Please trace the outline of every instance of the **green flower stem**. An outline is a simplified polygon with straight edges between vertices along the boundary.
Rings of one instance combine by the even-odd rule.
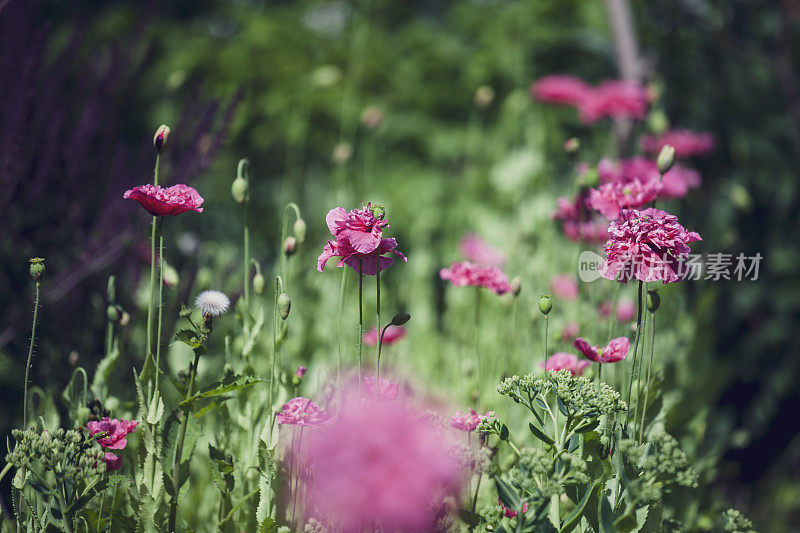
[[[637,334],[644,339],[639,345],[638,355],[637,356],[638,366],[635,370],[637,375],[636,384],[636,389],[635,406],[633,422],[633,431],[630,437],[635,438],[636,434],[636,424],[639,417],[638,413],[641,405],[642,395],[642,370],[644,353],[646,349],[648,324],[647,323],[647,318],[644,312],[643,313],[642,328],[640,333]]]
[[[363,336],[363,259],[359,258],[359,270],[358,277],[359,281],[358,286],[359,312],[359,332],[358,341],[359,349],[358,353],[359,369],[359,390],[363,381],[362,372]]]
[[[147,342],[145,352],[145,358],[153,353],[152,348],[153,313],[155,301],[156,265],[155,261],[156,253],[156,244],[158,217],[154,216],[152,221],[151,242],[151,261],[150,284],[150,291],[147,321]],[[154,186],[158,186],[160,158],[160,154],[157,154],[154,173]]]
[[[561,530],[560,522],[560,496],[556,494],[550,495],[550,504],[549,513],[550,519],[554,526],[557,532]],[[523,522],[523,520],[519,520],[519,522]]]
[[[548,347],[549,325],[549,320],[548,315],[544,315],[545,321],[544,346],[544,356],[543,361],[545,374],[547,374],[546,364],[548,357]]]
[[[189,418],[191,414],[187,406],[181,424],[173,460],[172,477],[172,482],[174,493],[170,503],[169,519],[168,524],[168,532],[173,533],[177,530],[175,528],[177,513],[179,490],[180,470],[183,447]],[[190,372],[190,378],[189,383],[185,397],[185,401],[191,398],[196,379],[198,365],[202,350],[194,349],[194,360]]]
[[[376,251],[376,318],[377,322],[376,327],[376,332],[380,334],[380,339],[375,339],[380,342],[376,342],[376,379],[373,387],[375,400],[377,401],[377,398],[379,386],[380,360],[382,340],[381,324],[380,307],[381,309],[380,300],[380,245]]]
[[[472,497],[471,509],[470,509],[472,513],[475,513],[476,506],[482,478],[482,473],[479,471],[476,486],[473,498]],[[470,526],[469,531],[474,531],[474,526]]]
[[[476,388],[478,399],[480,398],[481,374],[481,360],[479,346],[480,337],[479,332],[481,297],[481,288],[477,285],[475,296],[475,311],[474,315],[475,321],[474,341],[475,361],[475,371],[477,383],[477,387]]]
[[[630,373],[627,398],[626,404],[627,404],[625,428],[627,429],[630,417],[630,405],[633,382],[633,377],[636,365],[636,356],[641,335],[643,303],[643,282],[639,280],[638,287],[637,312],[637,325],[632,366]]]
[[[249,164],[246,159],[242,159],[239,163],[238,173],[246,182],[243,215],[243,315],[242,317],[246,332],[249,327],[250,293],[250,239],[249,216],[250,190],[250,181]]]
[[[648,367],[646,379],[646,384],[644,400],[642,411],[641,422],[639,434],[639,442],[642,442],[645,422],[645,415],[648,401],[651,382],[651,373],[653,360],[655,337],[655,313],[650,312],[651,321],[650,334],[650,349]]]
[[[163,218],[159,218],[158,228],[159,250],[158,262],[159,264],[159,280],[158,303],[157,331],[156,334],[156,369],[154,398],[158,397],[159,384],[160,378],[160,355],[162,328],[163,302],[164,271],[163,252],[164,248],[163,227]]]
[[[342,279],[340,291],[339,314],[338,344],[337,365],[337,385],[339,381],[342,368],[342,338],[344,302],[347,282],[347,269],[342,267]]]
[[[40,282],[36,280],[35,287],[35,295],[33,321],[28,353],[25,370],[24,390],[23,411],[23,428],[27,428],[28,412],[28,392],[29,374],[35,341],[36,329],[38,317],[38,311],[40,300]]]
[[[270,411],[269,424],[269,441],[272,442],[272,434],[275,417],[275,411],[274,407],[275,399],[276,364],[278,356],[278,349],[277,332],[279,327],[278,316],[279,318],[278,301],[278,296],[283,290],[283,281],[280,276],[276,276],[275,281],[275,288],[273,306],[273,349],[271,367],[269,393],[269,407]]]

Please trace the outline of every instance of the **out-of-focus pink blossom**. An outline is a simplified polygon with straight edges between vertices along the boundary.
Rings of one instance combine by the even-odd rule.
[[[636,82],[624,80],[607,80],[589,91],[579,103],[579,119],[586,124],[592,124],[604,118],[628,118],[641,120],[645,118],[647,112],[648,98],[647,91],[643,86]]]
[[[640,143],[643,150],[653,154],[658,154],[664,145],[670,145],[674,147],[676,157],[683,158],[705,155],[713,150],[715,144],[713,134],[705,132],[697,132],[687,129],[675,129],[666,132],[657,137],[646,135],[642,137]]]
[[[383,344],[386,346],[390,345],[405,337],[406,333],[405,327],[389,325],[383,335]],[[363,344],[369,346],[373,346],[377,345],[378,339],[378,332],[376,327],[373,327],[363,334],[362,339]]]
[[[484,417],[484,416],[477,413],[474,409],[470,408],[468,412],[458,411],[450,420],[450,426],[456,429],[466,432],[471,432],[475,430]]]
[[[464,236],[461,241],[459,246],[459,250],[462,256],[470,262],[484,266],[495,266],[502,267],[505,265],[506,259],[502,252],[501,252],[486,242],[473,232]]]
[[[96,441],[102,446],[111,449],[119,450],[124,449],[127,443],[126,436],[136,430],[139,422],[134,420],[112,419],[108,417],[104,417],[99,421],[89,421],[86,426],[92,437],[99,433],[104,433],[103,436],[96,437]]]
[[[568,341],[575,338],[579,332],[579,323],[572,321],[567,323],[561,331],[560,335],[561,341]]]
[[[585,360],[579,360],[576,355],[565,352],[557,352],[547,359],[546,365],[544,362],[539,364],[546,370],[550,371],[569,370],[572,375],[582,375],[583,372],[591,363]]]
[[[629,299],[622,299],[617,304],[617,309],[616,313],[618,322],[623,323],[630,322],[636,315],[636,305],[634,301]]]
[[[591,90],[590,86],[581,79],[567,75],[549,75],[539,79],[530,87],[530,94],[531,98],[537,101],[550,104],[578,106],[583,102],[587,95]]]
[[[607,221],[594,218],[591,210],[586,204],[588,197],[585,193],[580,193],[573,202],[563,196],[557,200],[557,210],[553,215],[553,219],[561,221],[564,234],[571,240],[575,242],[584,242],[592,244],[605,242],[608,238],[607,230],[608,226]]]
[[[284,404],[281,411],[276,414],[276,420],[278,424],[282,424],[290,426],[320,426],[324,424],[328,421],[329,417],[327,413],[311,400],[303,397],[296,397]]]
[[[304,377],[305,374],[307,370],[306,367],[302,366],[298,366],[295,376],[300,378]]]
[[[375,393],[375,377],[364,377],[363,380],[362,396],[368,399],[376,399],[380,401],[393,401],[397,399],[399,395],[399,383],[381,378],[379,378],[378,384],[377,397]]]
[[[504,516],[510,518],[516,517],[519,513],[515,510],[505,507],[498,497],[498,503],[504,512]],[[528,510],[528,506],[527,502],[523,502],[522,513],[525,514]]]
[[[591,346],[588,342],[581,338],[574,339],[574,346],[589,359],[598,363],[613,363],[625,359],[629,351],[630,345],[627,337],[620,337],[610,341],[606,347],[601,349],[599,346]]]
[[[686,195],[689,189],[698,187],[701,182],[701,176],[697,171],[681,165],[676,164],[661,179],[656,162],[643,157],[635,157],[627,159],[623,159],[616,162],[608,159],[603,159],[598,163],[597,168],[600,179],[601,186],[607,184],[628,184],[635,180],[639,180],[643,183],[656,183],[660,181],[659,198],[670,199],[681,198]]]
[[[622,209],[618,219],[611,222],[609,229],[610,237],[604,247],[607,260],[600,266],[599,271],[604,277],[624,283],[632,278],[646,282],[660,280],[666,283],[682,280],[686,273],[681,263],[690,253],[689,243],[702,240],[698,233],[685,230],[678,222],[675,216],[657,209],[650,208],[642,211]]]
[[[510,288],[506,274],[498,267],[485,267],[467,262],[453,262],[450,268],[445,268],[440,270],[440,277],[444,280],[448,280],[455,286],[471,286],[484,287],[498,294],[503,294],[511,289]]]
[[[146,184],[126,191],[123,196],[124,199],[132,199],[140,203],[144,209],[154,216],[173,216],[190,210],[202,213],[203,209],[201,206],[204,200],[194,188],[183,184],[178,184],[167,188]]]
[[[104,462],[106,466],[106,471],[115,471],[120,469],[122,464],[122,459],[109,451],[104,454]]]
[[[655,199],[661,190],[661,185],[658,180],[643,181],[638,179],[624,183],[619,182],[604,184],[597,189],[590,189],[587,205],[596,210],[610,221],[618,217],[620,208],[640,207]]]
[[[435,531],[438,512],[443,509],[444,501],[457,495],[466,479],[449,450],[450,442],[442,437],[442,432],[428,425],[423,417],[401,402],[377,403],[345,399],[339,413],[325,429],[310,435],[299,453],[291,455],[291,459],[309,471],[306,488],[309,504],[304,514],[317,517],[323,522],[337,525],[337,531],[352,533],[359,531]]]
[[[551,290],[554,295],[564,300],[569,301],[577,300],[578,296],[578,284],[573,276],[566,274],[557,274],[551,278],[550,285]]]

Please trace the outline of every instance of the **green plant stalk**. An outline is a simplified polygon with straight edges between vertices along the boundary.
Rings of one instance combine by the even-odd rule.
[[[243,322],[246,332],[249,328],[250,292],[250,239],[249,216],[249,172],[244,172],[244,178],[246,183],[243,216],[243,311]]]
[[[648,401],[651,382],[651,373],[654,353],[655,333],[655,313],[650,312],[651,319],[650,338],[650,350],[647,374],[646,377],[646,385],[644,401],[642,411],[641,422],[639,434],[639,442],[642,443],[645,421],[645,415]]]
[[[376,321],[376,333],[380,334],[381,339],[375,339],[380,342],[376,342],[376,379],[373,387],[375,399],[377,402],[377,398],[379,386],[380,364],[380,360],[382,340],[381,324],[380,307],[381,309],[380,300],[380,245],[376,251]]]
[[[339,314],[338,342],[337,363],[337,384],[339,383],[341,371],[342,371],[342,347],[343,325],[344,303],[347,281],[347,269],[342,267],[342,279],[340,291]]]
[[[273,349],[271,367],[269,393],[269,407],[270,411],[269,420],[269,441],[272,442],[272,434],[275,416],[274,401],[274,386],[275,380],[276,362],[278,355],[278,344],[277,340],[278,320],[279,313],[278,306],[278,296],[281,291],[282,280],[279,275],[275,277],[275,288],[273,306]]]
[[[35,293],[34,310],[31,334],[25,370],[24,392],[23,407],[23,428],[27,428],[28,412],[28,392],[29,374],[35,341],[36,329],[38,317],[38,311],[40,300],[40,282],[36,280],[35,287]]]
[[[377,354],[376,374],[375,391],[375,397],[377,398],[378,385],[380,382],[380,364],[382,348],[384,336],[386,331],[391,324],[387,324],[379,333],[377,341],[377,347],[378,345]]]
[[[478,399],[480,398],[481,372],[481,360],[479,346],[480,337],[479,334],[480,312],[481,300],[481,288],[476,285],[475,292],[475,309],[474,315],[475,323],[474,342],[475,372],[477,384],[476,388]]]
[[[560,522],[560,496],[556,494],[552,494],[550,498],[550,504],[549,513],[550,519],[554,526],[557,532],[561,530]]]
[[[156,345],[156,365],[155,390],[153,398],[158,398],[160,375],[160,355],[162,328],[163,304],[163,288],[164,284],[163,277],[164,272],[163,251],[164,247],[163,228],[163,218],[159,220],[158,227],[159,249],[159,283],[158,306]]]
[[[191,414],[187,406],[180,428],[173,461],[172,483],[174,492],[174,495],[170,503],[169,519],[168,524],[168,532],[173,533],[176,531],[175,526],[176,522],[179,491],[180,467],[184,442],[189,418]],[[194,360],[191,368],[189,384],[186,393],[185,400],[191,399],[196,378],[198,365],[202,350],[194,349]]]
[[[359,272],[358,276],[359,280],[358,294],[359,304],[359,334],[358,338],[359,350],[358,354],[359,368],[359,390],[363,381],[362,370],[363,340],[363,259],[359,258]]]
[[[544,354],[543,362],[545,370],[545,374],[547,374],[546,365],[548,357],[548,347],[549,325],[549,320],[548,315],[544,315],[545,321],[544,346]]]
[[[639,335],[645,340],[639,344],[640,348],[638,351],[638,355],[637,359],[638,363],[638,368],[635,369],[637,374],[636,387],[635,408],[634,413],[632,438],[636,438],[636,428],[642,397],[642,373],[643,359],[646,348],[648,327],[646,314],[643,313],[642,329]]]
[[[151,242],[151,261],[150,284],[150,293],[147,320],[147,343],[145,351],[145,360],[148,354],[152,356],[152,341],[153,319],[153,314],[155,299],[156,267],[155,260],[158,217],[154,216],[152,221]],[[154,186],[158,186],[160,158],[160,154],[157,154],[154,173]]]
[[[625,428],[627,429],[630,417],[630,404],[633,382],[633,376],[636,364],[636,356],[641,335],[642,320],[643,288],[643,282],[639,280],[638,288],[637,311],[637,326],[633,357],[633,366],[631,369],[628,388],[626,417]]]

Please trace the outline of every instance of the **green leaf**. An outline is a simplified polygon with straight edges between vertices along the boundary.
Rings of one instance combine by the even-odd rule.
[[[503,441],[507,441],[509,437],[509,430],[508,428],[504,423],[501,427],[500,433],[499,434],[499,438]]]
[[[459,511],[459,515],[463,522],[472,527],[476,527],[480,524],[482,519],[480,515],[469,510],[461,509]]]
[[[584,495],[573,510],[565,519],[562,524],[561,533],[568,533],[579,523],[588,502],[595,490],[600,487],[600,483],[596,482],[587,489]]]
[[[269,517],[260,523],[258,533],[277,533],[278,529],[278,524],[271,518]]]
[[[582,427],[575,432],[582,434],[585,433],[592,431],[598,427],[600,421],[599,418],[598,418],[589,424]]]
[[[203,400],[223,395],[232,392],[242,390],[262,381],[261,379],[243,375],[232,375],[202,389],[191,397],[181,402],[179,406],[184,409],[194,410],[194,405]]]
[[[546,444],[550,445],[554,445],[554,440],[548,436],[545,432],[533,423],[529,423],[529,428],[532,434],[540,440]]]
[[[566,406],[560,397],[556,396],[557,404],[559,411],[565,416],[569,416],[569,412]]]
[[[499,498],[503,505],[511,509],[517,509],[521,505],[521,501],[515,489],[499,477],[495,477],[494,479]]]
[[[182,342],[187,345],[194,349],[200,347],[202,343],[199,335],[194,331],[190,329],[182,329],[175,333],[173,338],[173,342]]]
[[[618,533],[614,525],[614,517],[611,505],[605,492],[599,499],[598,519],[599,529],[599,533]]]
[[[116,341],[111,350],[98,364],[95,371],[91,387],[92,391],[101,398],[105,397],[107,393],[107,385],[110,380],[121,352]]]

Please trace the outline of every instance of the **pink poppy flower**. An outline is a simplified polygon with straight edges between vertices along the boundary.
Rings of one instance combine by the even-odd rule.
[[[484,267],[467,262],[453,262],[450,268],[444,268],[440,270],[440,278],[445,281],[449,280],[454,286],[474,286],[487,288],[499,295],[509,291],[510,289],[506,274],[498,267]]]
[[[561,221],[564,234],[571,240],[575,242],[585,242],[591,244],[605,242],[608,238],[607,229],[608,225],[607,221],[595,219],[590,208],[586,204],[588,197],[585,193],[580,193],[573,202],[563,196],[557,200],[557,210],[553,215],[553,219]]]
[[[653,201],[662,189],[658,179],[646,181],[634,179],[624,183],[619,182],[600,185],[598,189],[591,189],[589,193],[588,206],[596,210],[610,221],[618,217],[620,209],[624,208],[639,207]]]
[[[684,197],[690,189],[698,187],[701,183],[701,177],[699,173],[692,169],[677,164],[663,176],[661,183],[661,191],[658,198],[671,199],[679,199]]]
[[[640,143],[643,150],[653,154],[658,154],[664,145],[670,145],[674,147],[676,157],[681,158],[685,158],[704,155],[710,152],[714,149],[715,142],[712,134],[704,132],[697,132],[687,129],[675,129],[666,132],[657,137],[646,135],[642,137]]]
[[[686,195],[689,189],[698,187],[701,182],[701,176],[697,171],[677,164],[661,178],[655,161],[642,157],[635,157],[614,162],[608,159],[602,159],[597,166],[601,185],[612,183],[627,184],[637,179],[644,183],[656,183],[660,181],[660,189],[658,193],[658,198],[673,199],[681,198]]]
[[[474,409],[470,408],[468,412],[458,411],[450,420],[450,426],[461,431],[468,432],[474,431],[484,417],[484,415],[479,415]]]
[[[379,378],[377,396],[377,400],[382,401],[393,401],[397,399],[399,395],[399,384],[395,382],[381,378]],[[365,398],[370,399],[376,398],[375,391],[375,377],[364,377],[363,380],[362,396]]]
[[[636,314],[636,305],[634,301],[629,299],[622,299],[617,304],[617,311],[616,313],[618,322],[623,323],[629,322],[635,318]]]
[[[173,216],[190,210],[202,213],[203,209],[201,206],[204,200],[194,188],[183,184],[176,185],[166,188],[147,184],[129,190],[124,193],[123,199],[132,199],[138,201],[144,209],[154,216]]]
[[[591,90],[590,86],[582,80],[573,76],[565,75],[549,75],[539,79],[530,87],[530,95],[532,99],[540,102],[558,105],[566,105],[577,106],[581,104]]]
[[[386,330],[383,336],[383,344],[386,346],[393,344],[403,338],[406,334],[405,328],[401,326],[394,326],[390,325]],[[362,339],[363,344],[370,346],[376,346],[378,341],[378,334],[376,326],[372,328],[363,334]]]
[[[519,513],[515,510],[505,507],[498,497],[498,503],[504,512],[504,516],[510,518],[516,517]],[[527,502],[523,502],[522,513],[525,514],[528,510],[528,506]]]
[[[551,278],[550,285],[551,290],[554,295],[566,301],[574,301],[578,299],[578,284],[573,276],[566,274],[557,274]]]
[[[636,82],[624,80],[607,80],[591,90],[586,94],[579,104],[579,119],[586,124],[593,124],[602,118],[628,118],[640,120],[644,119],[647,113],[648,97],[646,89]]]
[[[122,464],[122,459],[109,451],[104,454],[104,461],[106,465],[106,471],[115,471],[120,469]]]
[[[471,233],[464,236],[460,242],[459,251],[467,260],[473,263],[484,266],[496,266],[500,267],[504,266],[506,259],[502,253],[475,234]]]
[[[567,323],[561,331],[560,336],[561,340],[565,342],[575,338],[579,332],[579,323],[572,321]]]
[[[375,252],[368,255],[360,254],[350,247],[347,241],[343,239],[335,241],[328,241],[318,259],[317,271],[322,272],[327,261],[330,257],[340,257],[337,267],[349,266],[357,272],[362,272],[366,275],[376,275],[378,261]],[[380,245],[380,270],[383,271],[393,264],[395,259],[382,255],[388,253],[393,253],[400,257],[405,263],[408,259],[400,252],[395,249],[397,245],[395,238],[382,238]]]
[[[305,374],[307,370],[307,368],[303,366],[298,366],[295,376],[300,378],[304,377]]]
[[[276,414],[276,419],[278,424],[284,424],[290,426],[320,426],[329,420],[329,415],[311,400],[303,397],[297,397],[290,400],[282,406],[282,411]]]
[[[627,337],[620,337],[610,341],[606,347],[602,349],[598,346],[591,347],[588,342],[581,338],[574,339],[574,346],[589,359],[598,363],[613,363],[625,359],[631,346]]]
[[[92,437],[101,432],[105,434],[95,439],[102,446],[111,449],[124,449],[127,443],[126,436],[134,431],[138,425],[138,421],[131,421],[119,419],[111,419],[107,417],[103,417],[100,421],[89,421],[86,426]]]
[[[685,275],[681,261],[687,258],[690,251],[688,244],[702,240],[698,233],[685,230],[678,222],[675,216],[657,209],[651,208],[642,211],[623,209],[618,219],[612,222],[609,227],[610,237],[604,247],[607,261],[600,265],[599,271],[604,277],[624,283],[633,278],[646,282],[659,280],[668,283],[681,280]]]
[[[337,531],[347,532],[368,531],[436,531],[437,514],[444,509],[443,502],[458,495],[466,479],[453,457],[449,448],[455,440],[444,438],[442,433],[425,421],[422,415],[400,402],[365,402],[345,398],[342,409],[329,426],[304,438],[304,445],[299,452],[290,456],[296,467],[306,468],[314,474],[304,480],[309,503],[304,511],[307,516],[313,516],[325,523],[337,525]]]
[[[569,370],[572,375],[582,375],[583,372],[591,363],[585,360],[579,360],[576,355],[564,352],[557,352],[547,359],[546,366],[544,362],[539,365],[546,369],[544,370],[550,371]]]

